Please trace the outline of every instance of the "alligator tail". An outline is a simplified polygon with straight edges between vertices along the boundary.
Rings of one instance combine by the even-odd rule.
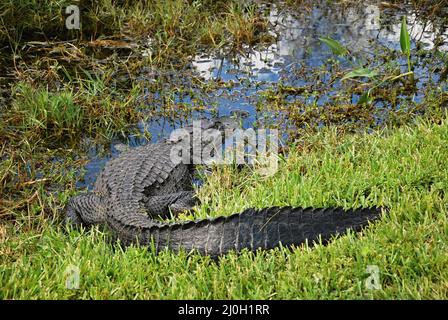
[[[324,244],[333,237],[346,232],[350,229],[354,231],[359,231],[364,227],[381,216],[382,209],[376,207],[345,210],[341,208],[304,208],[282,207],[272,207],[264,209],[248,209],[241,213],[225,217],[220,217],[213,219],[207,219],[183,223],[159,224],[146,228],[140,229],[139,241],[154,245],[158,253],[166,248],[175,251],[184,250],[188,252],[194,250],[204,255],[209,255],[215,257],[222,255],[230,251],[238,252],[244,248],[254,252],[258,249],[271,249],[281,244],[286,247],[297,246],[308,241],[310,245],[321,240]]]

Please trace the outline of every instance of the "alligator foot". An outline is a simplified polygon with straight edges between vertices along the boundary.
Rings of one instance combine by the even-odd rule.
[[[144,205],[148,212],[151,217],[168,218],[170,211],[172,215],[177,215],[183,212],[192,210],[195,205],[199,204],[199,200],[196,196],[195,191],[182,191],[178,192],[160,196],[150,196],[144,201]]]

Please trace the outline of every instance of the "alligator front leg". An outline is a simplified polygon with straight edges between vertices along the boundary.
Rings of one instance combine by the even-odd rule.
[[[66,216],[66,221],[74,226],[78,226],[82,225],[86,227],[89,227],[93,225],[102,224],[106,222],[106,211],[101,198],[97,194],[89,192],[89,193],[80,194],[70,199],[67,207]]]
[[[179,213],[192,210],[193,207],[199,203],[194,191],[181,191],[179,192],[173,193],[161,196],[151,196],[144,200],[144,206],[151,217],[170,218],[170,212],[175,215],[179,214]]]

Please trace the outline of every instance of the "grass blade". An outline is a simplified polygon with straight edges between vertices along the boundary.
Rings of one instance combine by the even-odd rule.
[[[410,56],[410,51],[411,47],[410,40],[410,36],[407,29],[407,25],[405,16],[403,16],[402,23],[401,23],[400,42],[402,52],[408,56]]]
[[[341,44],[337,41],[329,37],[320,37],[319,40],[323,42],[328,46],[329,46],[333,53],[339,56],[344,56],[349,54],[349,52],[347,48],[346,48]]]
[[[360,99],[358,100],[357,105],[368,105],[372,103],[372,97],[370,95],[370,90],[368,90],[368,91],[361,95]]]
[[[342,81],[348,79],[357,77],[361,77],[372,78],[377,76],[378,74],[376,71],[368,69],[369,68],[358,68],[349,72],[341,79]]]

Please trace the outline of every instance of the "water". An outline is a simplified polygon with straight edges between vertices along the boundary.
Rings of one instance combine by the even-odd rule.
[[[168,136],[170,132],[195,118],[229,115],[234,110],[246,111],[249,116],[243,120],[243,128],[273,126],[279,128],[283,139],[296,129],[298,124],[292,118],[291,110],[298,115],[303,114],[307,107],[322,111],[332,105],[354,104],[359,100],[360,93],[352,92],[352,83],[341,83],[340,77],[356,65],[367,65],[385,73],[385,65],[398,68],[403,72],[407,72],[407,62],[400,52],[400,31],[402,15],[406,16],[411,36],[416,88],[412,93],[399,95],[394,106],[386,99],[378,99],[375,103],[374,125],[380,125],[390,112],[404,107],[409,103],[418,103],[423,100],[427,89],[437,86],[448,92],[446,79],[442,81],[443,56],[448,54],[448,28],[442,19],[429,20],[408,8],[401,10],[366,4],[345,6],[338,4],[330,5],[318,0],[311,6],[302,6],[296,10],[275,5],[263,5],[264,12],[271,25],[271,32],[278,40],[265,47],[248,48],[238,55],[221,52],[200,52],[194,57],[189,69],[161,76],[167,83],[166,88],[158,91],[147,90],[141,99],[142,103],[155,106],[158,111],[151,115],[149,120],[138,124],[139,132],[149,132],[153,142]],[[123,140],[116,140],[111,143],[111,151],[105,156],[100,156],[95,148],[91,149],[90,160],[86,167],[85,180],[78,183],[78,187],[91,187],[99,171],[110,158],[118,155],[123,148]],[[340,42],[350,50],[352,59],[336,58],[327,46],[318,39],[323,36],[329,36]],[[281,99],[290,106],[288,110],[277,110],[265,107],[273,103],[268,99],[269,92],[279,93],[279,86],[285,89]],[[147,143],[146,139],[130,136],[124,143],[131,147]],[[154,73],[142,71],[140,78],[144,81],[153,82]],[[166,112],[167,96],[174,107],[172,112]],[[428,50],[429,54],[414,55],[421,49]],[[182,105],[186,111],[179,112],[175,105]],[[204,84],[211,83],[211,90],[204,90]],[[437,56],[431,51],[436,47],[441,54]],[[314,125],[323,126],[323,122],[316,121]],[[359,122],[355,114],[353,122]]]

